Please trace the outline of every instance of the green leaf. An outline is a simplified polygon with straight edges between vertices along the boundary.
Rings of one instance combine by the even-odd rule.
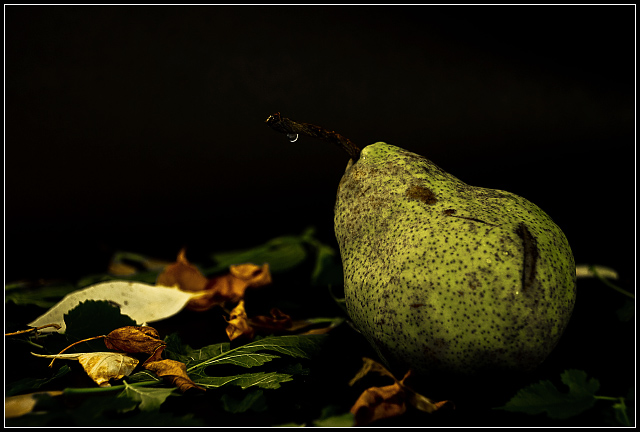
[[[195,383],[205,388],[216,388],[228,385],[234,385],[246,389],[252,387],[256,387],[266,389],[274,389],[279,388],[281,383],[293,380],[292,375],[275,372],[258,372],[256,373],[249,373],[231,376],[219,377],[209,377],[204,375],[198,374],[190,376]]]
[[[95,336],[105,335],[115,329],[126,326],[137,326],[136,322],[128,316],[121,314],[119,307],[113,305],[106,301],[102,301],[86,300],[65,314],[64,318],[66,326],[66,334],[75,338],[78,340]]]
[[[562,382],[569,387],[569,392],[561,392],[551,381],[545,380],[522,389],[504,406],[497,409],[530,414],[537,414],[546,412],[549,417],[555,419],[565,419],[578,414],[592,407],[596,400],[594,396],[599,387],[599,381],[593,378],[587,380],[586,372],[578,370],[565,370],[561,376]]]
[[[195,361],[193,365],[187,367],[188,372],[208,366],[222,364],[231,364],[249,368],[260,365],[280,357],[276,355],[264,353],[260,351],[272,351],[281,354],[297,358],[310,358],[312,354],[318,351],[321,343],[324,339],[326,335],[288,335],[286,336],[272,336],[257,340],[231,350],[225,351],[225,344],[219,344],[205,348],[202,350],[206,355],[212,352],[215,354],[204,361]],[[214,355],[220,350],[220,354]]]
[[[164,351],[168,358],[174,360],[182,362],[189,368],[191,366],[215,357],[217,357],[230,350],[230,343],[220,343],[211,345],[198,349],[194,349],[187,345],[177,345],[173,335],[171,338],[164,338],[167,345]]]
[[[288,373],[276,372],[267,372],[247,373],[221,377],[209,376],[204,371],[206,367],[215,365],[228,364],[247,368],[259,366],[281,356],[261,351],[270,351],[296,358],[308,358],[319,350],[321,342],[325,339],[326,335],[308,335],[304,336],[288,335],[263,338],[233,349],[229,349],[229,343],[211,345],[199,350],[194,350],[187,346],[183,347],[180,353],[171,352],[171,355],[185,360],[190,378],[197,384],[206,388],[215,388],[227,385],[234,385],[245,389],[251,387],[270,389],[279,388],[281,383],[293,380],[292,373],[303,373],[307,372],[302,367],[297,365],[289,368]]]
[[[221,271],[226,270],[231,265],[235,265],[245,263],[252,263],[258,265],[268,262],[271,273],[277,273],[287,270],[296,266],[305,260],[307,253],[303,245],[304,241],[303,236],[283,236],[272,239],[261,245],[248,249],[225,252],[219,252],[211,255],[211,258],[216,262],[215,266],[203,271],[206,276]]]
[[[162,404],[169,396],[173,394],[176,388],[152,388],[138,387],[128,384],[126,381],[124,382],[125,388],[117,397],[127,397],[135,402],[139,403],[138,407],[142,411],[151,411],[158,410]]]
[[[10,384],[10,388],[5,389],[5,397],[6,397],[35,390],[57,378],[61,377],[72,371],[68,365],[64,365],[58,369],[58,370],[52,377],[48,378],[39,379],[33,378],[24,378]]]
[[[261,412],[267,409],[266,399],[263,390],[255,390],[247,393],[240,401],[229,394],[222,395],[221,400],[225,411],[236,414],[245,412],[250,410],[256,412]]]

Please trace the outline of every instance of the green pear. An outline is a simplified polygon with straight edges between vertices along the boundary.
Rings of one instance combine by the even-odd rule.
[[[348,314],[385,363],[398,368],[410,368],[422,376],[445,372],[467,375],[487,370],[529,371],[538,366],[556,346],[571,316],[576,296],[576,276],[574,259],[565,235],[546,213],[533,203],[512,193],[467,185],[422,156],[382,142],[362,148],[358,160],[351,159],[339,184],[335,206],[334,226],[343,264],[345,297]]]
[[[331,142],[343,148],[351,158],[339,184],[334,211],[334,226],[343,264],[345,299],[348,314],[385,363],[402,375],[409,368],[417,375],[427,376],[454,375],[468,377],[487,371],[500,373],[530,371],[542,363],[557,344],[572,314],[576,295],[576,273],[574,259],[566,237],[548,215],[533,203],[513,193],[467,185],[422,156],[383,142],[372,144],[362,149],[340,134],[312,124],[296,122],[275,113],[266,120],[267,125],[295,142],[299,133]]]

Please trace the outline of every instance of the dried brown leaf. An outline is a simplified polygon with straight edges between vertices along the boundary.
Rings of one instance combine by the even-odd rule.
[[[229,340],[234,340],[241,337],[251,339],[254,335],[254,329],[249,324],[244,304],[244,300],[241,300],[235,308],[230,313],[230,317],[227,321],[228,324],[226,330]]]
[[[272,281],[269,269],[269,265],[265,263],[261,266],[249,263],[245,264],[235,265],[230,265],[230,274],[236,278],[247,282],[250,287],[258,287],[270,284]]]
[[[161,352],[166,346],[165,342],[161,340],[157,331],[153,327],[137,326],[127,326],[111,331],[105,338],[105,344],[108,349],[130,353],[146,353],[152,355],[144,364],[155,361],[160,360]]]
[[[226,302],[235,303],[243,299],[246,289],[259,287],[271,283],[271,278],[268,264],[264,264],[262,267],[252,264],[243,264],[235,266],[230,266],[230,273],[215,277],[209,280],[203,290],[201,291],[202,295],[189,301],[186,307],[191,310],[198,311],[205,311],[217,305],[221,305]]]
[[[406,381],[412,376],[412,372],[410,369],[399,383],[404,389],[406,393],[408,403],[415,408],[423,412],[432,413],[444,407],[453,407],[453,403],[450,401],[444,401],[436,402],[429,398],[418,393],[406,384]]]
[[[277,332],[285,330],[293,330],[294,321],[292,321],[291,317],[276,308],[272,308],[270,312],[270,316],[266,316],[262,315],[253,317],[250,320],[251,326],[264,332]],[[310,325],[305,322],[295,322],[296,326],[296,329]]]
[[[155,373],[157,376],[162,377],[178,388],[181,393],[193,388],[204,391],[205,389],[197,385],[188,377],[185,364],[181,362],[173,360],[166,359],[147,363],[143,365],[145,368]]]
[[[375,373],[392,378],[396,383],[383,387],[371,387],[365,390],[353,406],[351,410],[355,417],[356,426],[366,425],[375,421],[403,414],[409,405],[423,412],[432,413],[444,407],[453,407],[453,402],[447,401],[435,402],[412,389],[405,383],[412,375],[411,369],[406,373],[402,380],[398,381],[385,367],[376,361],[365,357],[363,361],[363,366],[348,385],[352,385],[370,373]]]
[[[394,381],[396,380],[392,373],[387,370],[383,365],[376,361],[366,357],[362,357],[363,365],[354,378],[349,382],[349,386],[353,386],[354,384],[365,376],[371,373],[375,373],[379,374],[383,376],[387,376],[391,377]]]
[[[351,412],[354,416],[355,422],[355,426],[362,426],[367,425],[375,421],[400,415],[407,411],[405,391],[397,381],[396,383],[388,386],[380,387],[372,387],[365,390],[358,399],[351,409]]]
[[[187,260],[185,248],[179,252],[176,262],[167,266],[164,270],[158,277],[156,281],[156,285],[172,287],[177,285],[182,291],[199,291],[204,290],[209,280],[199,271],[197,267],[192,264]]]

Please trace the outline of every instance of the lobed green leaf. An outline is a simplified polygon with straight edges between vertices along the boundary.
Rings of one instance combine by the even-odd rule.
[[[576,415],[592,407],[596,400],[594,396],[599,387],[599,381],[593,378],[587,380],[586,372],[578,370],[565,370],[561,376],[562,382],[569,387],[569,392],[561,392],[552,382],[545,380],[522,389],[505,405],[497,409],[515,412],[520,412],[528,414],[535,414],[546,413],[550,418],[559,419],[565,419]]]
[[[159,409],[162,404],[169,396],[173,394],[176,389],[175,387],[169,388],[148,388],[129,385],[126,381],[124,382],[125,388],[117,397],[127,397],[135,402],[139,403],[138,407],[142,411],[155,411]]]

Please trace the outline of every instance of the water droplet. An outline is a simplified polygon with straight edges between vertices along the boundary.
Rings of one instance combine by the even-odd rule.
[[[502,253],[505,255],[509,255],[509,252],[505,251]]]
[[[299,135],[297,134],[287,134],[288,139],[289,137],[290,142],[296,142],[298,139]]]
[[[487,257],[486,261],[489,265],[491,262],[492,261],[488,258]]]

